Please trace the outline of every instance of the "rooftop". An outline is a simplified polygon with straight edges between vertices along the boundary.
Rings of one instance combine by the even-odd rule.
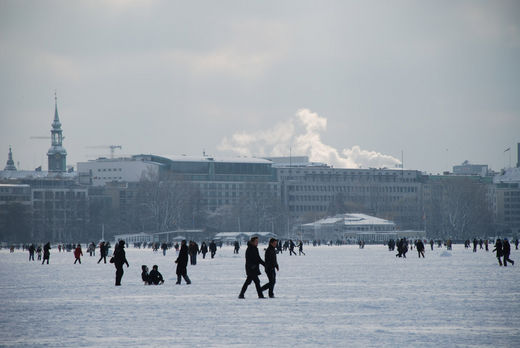
[[[345,214],[339,214],[332,217],[328,217],[317,221],[313,223],[308,223],[303,226],[311,226],[315,224],[334,224],[343,222],[346,225],[352,226],[371,225],[394,225],[396,224],[392,221],[360,213],[349,213]]]

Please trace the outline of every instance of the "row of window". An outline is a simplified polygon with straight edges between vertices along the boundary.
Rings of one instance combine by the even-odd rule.
[[[117,171],[121,172],[123,170],[120,168],[104,168],[102,169],[100,168],[96,171],[101,172],[113,172],[111,171],[115,172]]]
[[[36,200],[45,198],[46,200],[50,200],[54,199],[58,200],[69,199],[84,199],[86,196],[86,192],[61,191],[54,192],[52,191],[34,191],[33,194],[33,199],[37,199]]]
[[[359,192],[363,193],[368,192],[399,193],[417,193],[417,187],[411,186],[386,186],[376,187],[354,186],[332,186],[298,185],[288,185],[288,191],[320,192]]]
[[[0,202],[17,201],[30,201],[30,196],[0,196]]]

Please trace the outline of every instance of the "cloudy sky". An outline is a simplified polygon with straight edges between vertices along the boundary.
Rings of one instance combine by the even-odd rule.
[[[328,161],[336,166],[392,166],[399,162],[403,150],[405,167],[437,173],[463,161],[490,164],[495,170],[509,164],[509,154],[503,151],[510,146],[515,163],[516,142],[520,142],[520,1],[181,1],[0,1],[0,166],[4,166],[10,144],[22,169],[47,168],[46,152],[51,140],[29,138],[49,135],[54,111],[54,89],[57,93],[69,164],[109,154],[109,149],[88,146],[123,145],[122,154],[147,153],[201,155],[203,150],[214,156],[275,155],[309,155],[315,161]]]

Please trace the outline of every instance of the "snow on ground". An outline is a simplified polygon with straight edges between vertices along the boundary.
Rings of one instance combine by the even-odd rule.
[[[280,270],[275,290],[276,299],[257,299],[253,283],[248,289],[245,300],[236,299],[244,280],[244,247],[237,257],[228,246],[218,250],[215,260],[199,258],[197,266],[188,266],[188,273],[194,283],[190,285],[175,285],[175,250],[169,250],[166,257],[150,250],[126,249],[130,267],[126,268],[121,287],[114,287],[115,267],[111,264],[96,264],[97,257],[83,256],[83,264],[73,265],[73,254],[51,250],[51,265],[28,262],[28,253],[20,251],[11,254],[5,249],[0,251],[0,346],[38,347],[79,346],[115,347],[154,346],[266,346],[393,347],[397,346],[458,347],[471,346],[520,347],[520,256],[520,251],[513,250],[511,259],[519,261],[514,267],[499,267],[492,252],[466,250],[460,245],[455,245],[450,257],[442,257],[443,249],[427,250],[425,259],[418,259],[415,251],[408,252],[408,259],[398,259],[383,246],[367,246],[362,250],[355,246],[329,247],[306,247],[306,256],[279,255]],[[161,286],[143,286],[140,279],[141,264],[158,265],[167,282]],[[262,284],[267,280],[263,273]]]

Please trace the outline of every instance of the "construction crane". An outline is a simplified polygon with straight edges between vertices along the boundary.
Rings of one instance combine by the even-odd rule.
[[[102,145],[98,146],[87,146],[87,148],[106,148],[110,149],[111,157],[109,158],[113,159],[114,157],[115,148],[116,149],[122,149],[122,146],[120,145]]]

